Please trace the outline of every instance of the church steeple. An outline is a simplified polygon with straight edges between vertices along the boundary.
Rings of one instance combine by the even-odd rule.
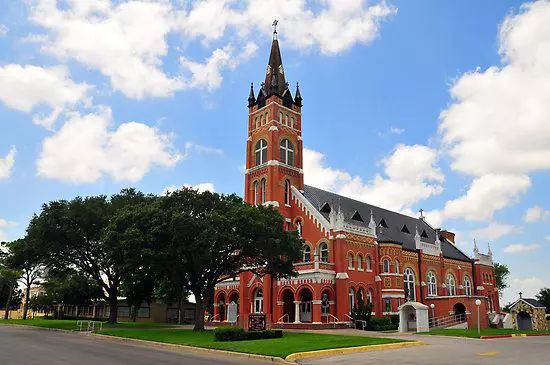
[[[264,83],[263,87],[264,93],[268,96],[275,94],[282,97],[288,89],[288,86],[285,77],[281,54],[278,41],[276,26],[276,22],[274,22],[273,40]]]
[[[248,99],[248,107],[252,107],[255,104],[256,100],[254,94],[254,92],[253,83],[251,83],[250,91]]]

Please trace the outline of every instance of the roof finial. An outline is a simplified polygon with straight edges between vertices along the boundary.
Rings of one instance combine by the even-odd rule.
[[[422,220],[426,217],[424,217],[424,213],[425,211],[421,208],[419,211],[420,215],[420,219]]]
[[[488,242],[488,255],[491,256],[492,256],[492,252],[490,242]]]
[[[251,83],[250,91],[248,99],[248,106],[250,107],[254,106],[255,102],[256,102],[254,94],[253,83]]]
[[[302,107],[302,102],[303,100],[300,91],[299,87],[299,83],[297,81],[296,86],[296,92],[294,101],[297,106]]]
[[[473,248],[474,253],[478,253],[479,251],[477,245],[476,239],[474,237],[474,250]]]
[[[277,26],[279,21],[276,19],[275,19],[272,24],[273,28],[274,28],[273,35],[273,40],[277,40]]]
[[[518,293],[520,298],[521,300],[522,298],[523,293],[521,292]]]

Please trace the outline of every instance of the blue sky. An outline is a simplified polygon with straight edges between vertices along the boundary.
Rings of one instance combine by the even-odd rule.
[[[111,194],[131,185],[146,192],[160,193],[170,187],[189,185],[242,195],[249,83],[262,81],[270,47],[272,18],[280,19],[279,33],[287,79],[292,85],[299,80],[304,102],[305,183],[414,215],[423,207],[430,223],[457,232],[458,246],[470,253],[475,237],[483,252],[490,241],[497,261],[510,265],[512,288],[504,293],[504,303],[514,298],[520,289],[532,296],[543,286],[550,286],[550,275],[545,271],[546,253],[550,244],[550,199],[546,189],[550,182],[550,2],[490,1],[424,1],[300,0],[110,1],[0,0],[0,159],[0,239],[15,239],[23,234],[30,217],[45,201],[91,194]]]

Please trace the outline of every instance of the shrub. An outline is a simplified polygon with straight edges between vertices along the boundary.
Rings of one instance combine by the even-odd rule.
[[[223,327],[214,329],[214,334],[216,341],[224,342],[227,341],[235,341],[254,340],[263,339],[282,338],[283,334],[282,330],[275,330],[255,331],[245,332],[244,329],[236,327]]]
[[[392,318],[388,317],[374,317],[372,318],[371,318],[367,325],[367,329],[369,330],[376,331],[380,331],[397,330],[398,328],[398,323],[393,323]]]

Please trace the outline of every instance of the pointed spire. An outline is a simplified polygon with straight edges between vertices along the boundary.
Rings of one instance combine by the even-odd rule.
[[[488,255],[491,256],[492,256],[492,252],[490,242],[488,242]]]
[[[271,50],[267,68],[265,80],[263,88],[267,95],[275,94],[282,96],[287,87],[279,44],[276,29],[277,21],[273,22],[274,30]]]
[[[474,237],[474,250],[473,248],[474,253],[478,253],[479,251],[477,245],[476,239]]]
[[[303,100],[301,95],[299,87],[299,83],[297,81],[296,85],[296,89],[295,98],[294,100],[296,105],[300,107],[302,107],[302,100]]]
[[[248,99],[248,107],[252,107],[254,105],[256,101],[254,93],[253,83],[251,83],[250,91]]]

